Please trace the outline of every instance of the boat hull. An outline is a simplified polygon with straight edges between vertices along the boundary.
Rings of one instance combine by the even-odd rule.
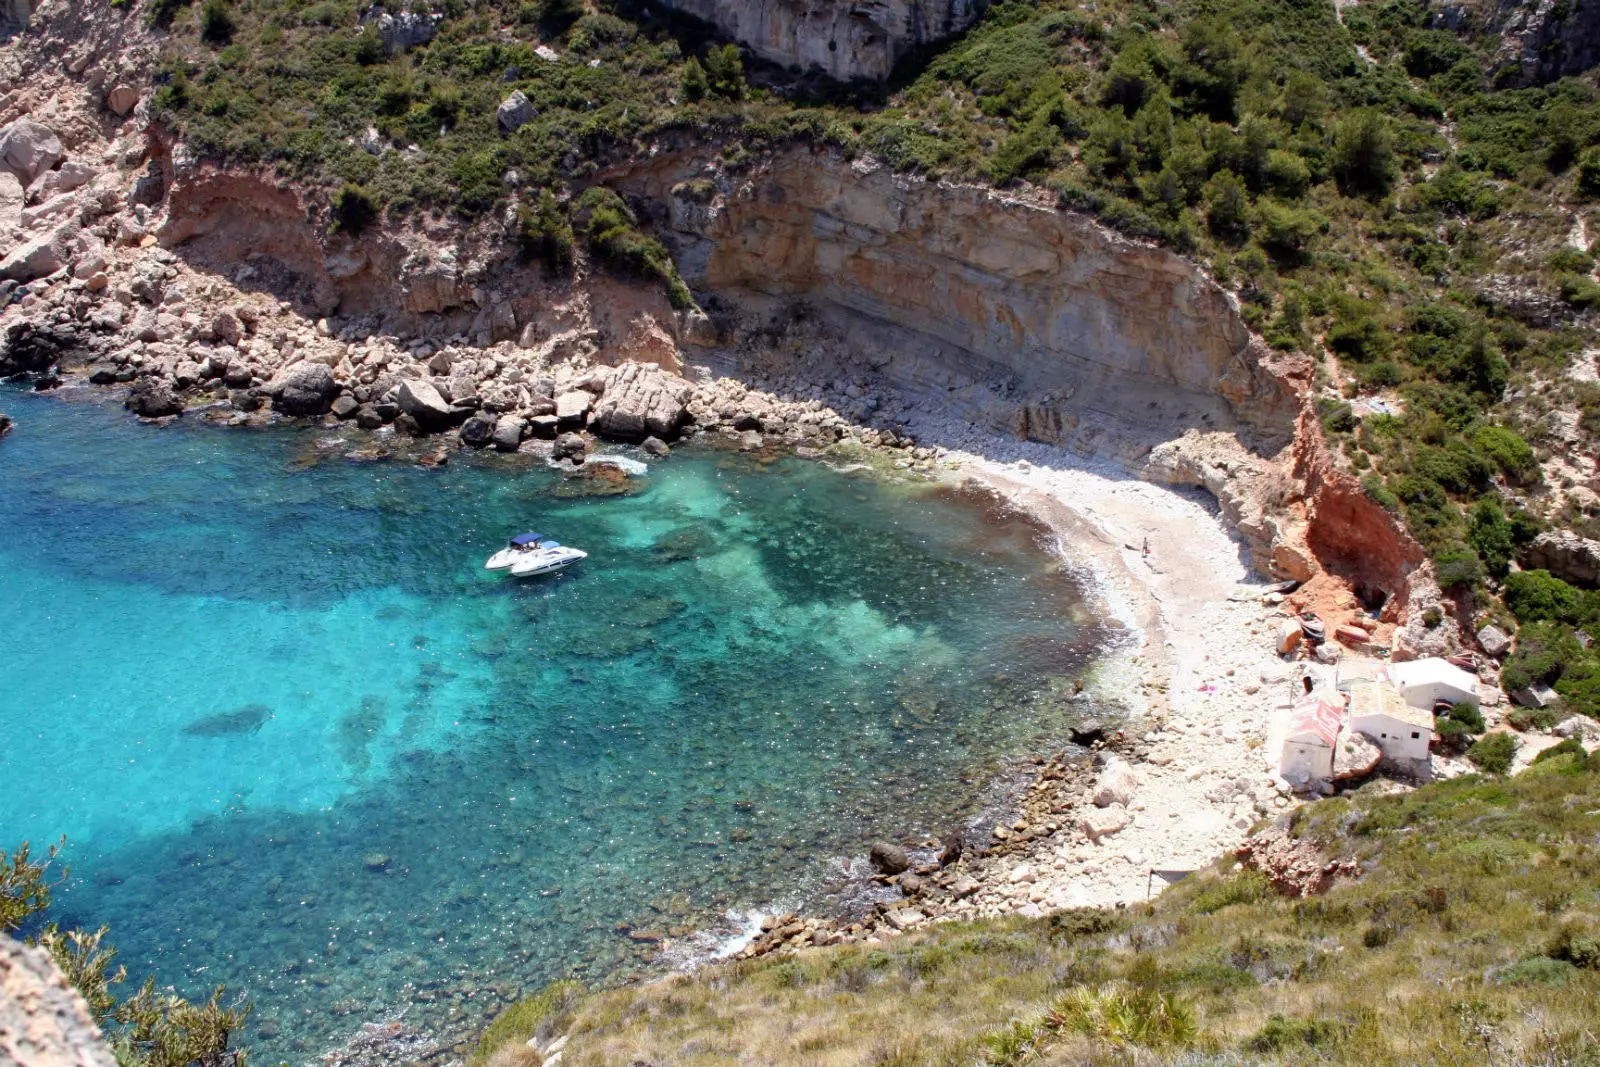
[[[510,572],[513,577],[522,578],[535,577],[560,570],[587,557],[587,553],[577,549],[563,547],[551,550],[543,550],[532,554],[534,558],[521,560],[510,567]]]

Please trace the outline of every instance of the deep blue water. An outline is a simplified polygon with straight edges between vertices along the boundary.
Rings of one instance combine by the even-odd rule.
[[[73,878],[53,911],[62,921],[110,926],[128,968],[194,994],[223,981],[254,999],[256,1061],[306,1060],[389,1008],[444,1031],[477,1024],[507,998],[569,973],[594,982],[641,963],[655,948],[628,938],[624,926],[682,937],[728,910],[818,898],[837,889],[839,863],[877,836],[935,832],[974,812],[999,765],[1063,735],[1070,717],[1060,692],[1104,639],[1072,577],[1041,549],[1036,530],[930,487],[897,484],[798,458],[681,448],[631,497],[592,498],[529,458],[458,460],[442,470],[345,459],[354,444],[325,429],[225,430],[192,417],[167,427],[141,426],[109,403],[0,392],[19,429],[0,445],[0,847],[66,835]],[[505,536],[531,526],[590,551],[590,560],[553,579],[518,584],[480,569]]]

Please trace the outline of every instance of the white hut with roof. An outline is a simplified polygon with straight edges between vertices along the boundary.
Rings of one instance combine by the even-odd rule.
[[[1344,708],[1338,694],[1318,688],[1309,694],[1291,709],[1280,755],[1279,774],[1296,788],[1301,789],[1320,780],[1331,780],[1335,748],[1344,719]]]
[[[1431,712],[1438,703],[1456,704],[1466,702],[1477,703],[1480,698],[1478,679],[1475,675],[1452,664],[1442,658],[1432,657],[1388,665],[1387,676],[1408,705]]]

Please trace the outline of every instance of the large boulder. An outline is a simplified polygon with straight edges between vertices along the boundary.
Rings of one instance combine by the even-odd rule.
[[[1132,804],[1139,784],[1139,779],[1132,766],[1120,757],[1111,756],[1106,761],[1093,791],[1091,799],[1096,807],[1105,808],[1115,804],[1126,807]]]
[[[136,415],[145,418],[157,418],[181,414],[184,404],[174,391],[171,384],[164,376],[158,374],[142,377],[136,382],[125,402],[125,407]]]
[[[603,394],[590,417],[591,429],[604,436],[627,440],[639,440],[646,437],[669,438],[675,435],[687,417],[689,400],[694,388],[686,381],[649,364],[627,363],[619,367],[611,376]]]
[[[455,425],[467,415],[448,402],[431,382],[423,379],[406,379],[399,386],[397,399],[402,412],[412,417],[421,429],[428,432],[434,432]]]
[[[55,166],[66,157],[60,141],[53,131],[30,118],[24,117],[11,124],[0,136],[0,164],[17,176],[24,186],[29,186],[42,174]]]
[[[504,132],[511,133],[533,119],[537,113],[530,100],[518,89],[512,92],[499,106],[497,113],[498,124]]]
[[[0,275],[19,282],[25,282],[48,276],[60,270],[74,259],[79,245],[80,226],[73,219],[44,234],[33,237],[12,249],[0,262]]]
[[[1126,808],[1119,804],[1115,804],[1102,808],[1087,808],[1080,817],[1079,828],[1091,841],[1098,841],[1127,827],[1132,821],[1132,817]]]
[[[324,364],[306,361],[301,361],[284,368],[268,384],[264,390],[273,398],[276,411],[293,416],[315,417],[328,413],[339,391],[331,369]]]
[[[513,414],[504,414],[499,417],[495,423],[491,439],[491,443],[498,452],[515,452],[520,445],[526,425],[520,416]]]
[[[495,431],[496,423],[492,416],[482,412],[468,419],[461,426],[459,436],[462,443],[475,448],[485,447],[490,443]]]
[[[879,841],[873,844],[869,852],[869,862],[876,872],[886,875],[893,875],[902,873],[910,867],[910,861],[905,849],[892,843]]]
[[[1342,733],[1335,748],[1332,778],[1338,782],[1367,777],[1376,771],[1383,755],[1379,746],[1362,733],[1347,730]]]
[[[105,97],[105,103],[107,108],[119,117],[125,116],[138,104],[140,97],[139,91],[136,87],[123,83],[117,85],[108,92]]]
[[[569,459],[577,462],[581,461],[587,449],[587,442],[579,435],[575,433],[562,433],[555,441],[552,451],[553,458],[557,460]]]
[[[583,428],[595,401],[593,394],[580,390],[574,390],[562,394],[555,399],[556,409],[555,414],[561,429],[566,430]]]

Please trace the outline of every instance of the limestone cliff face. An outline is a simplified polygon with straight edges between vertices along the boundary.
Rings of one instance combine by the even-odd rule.
[[[1252,338],[1228,295],[1189,262],[1164,250],[1121,238],[1087,218],[986,188],[927,182],[832,154],[793,150],[738,176],[707,176],[693,160],[667,160],[619,176],[619,184],[663,209],[670,234],[677,236],[680,269],[693,287],[754,307],[789,300],[832,322],[864,366],[897,386],[937,395],[948,414],[1023,437],[1133,457],[1189,429],[1235,431],[1262,452],[1275,452],[1290,441],[1299,409],[1295,376]]]
[[[1497,75],[1523,85],[1546,84],[1564,77],[1581,74],[1600,63],[1600,0],[1447,0],[1436,2],[1429,16],[1429,26],[1454,32],[1467,31],[1497,37],[1496,58]]]
[[[768,61],[803,70],[819,70],[839,80],[886,78],[900,58],[917,46],[965,29],[981,14],[988,0],[699,0],[659,0],[665,6],[710,23]]]

